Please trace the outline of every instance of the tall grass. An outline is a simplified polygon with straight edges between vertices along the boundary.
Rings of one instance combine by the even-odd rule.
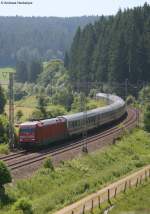
[[[11,151],[9,151],[9,147],[8,144],[0,144],[0,154],[7,154]]]

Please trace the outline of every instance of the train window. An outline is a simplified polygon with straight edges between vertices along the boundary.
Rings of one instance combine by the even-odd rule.
[[[33,133],[35,129],[33,128],[21,128],[20,131],[21,134],[27,134],[25,133],[32,134]]]
[[[80,128],[80,120],[78,120],[78,125]]]

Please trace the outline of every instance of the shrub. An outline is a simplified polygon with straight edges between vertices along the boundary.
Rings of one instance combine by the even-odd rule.
[[[134,104],[135,100],[135,97],[134,97],[131,95],[127,97],[126,101],[127,105],[129,105]]]
[[[43,163],[44,168],[48,168],[52,170],[53,172],[54,170],[54,168],[51,158],[50,159],[49,157],[45,159],[44,164]]]
[[[64,107],[59,105],[55,105],[48,107],[47,113],[47,117],[50,118],[55,118],[53,117],[61,116],[67,114],[67,113]]]
[[[8,142],[8,120],[6,115],[0,115],[0,143]]]
[[[10,172],[7,167],[2,160],[1,162],[0,160],[0,195],[4,195],[5,191],[4,190],[4,185],[11,182],[12,180]]]
[[[32,204],[30,202],[27,198],[22,198],[18,199],[15,203],[12,208],[13,211],[20,211],[18,210],[23,211],[24,214],[32,214],[33,213],[32,208]]]
[[[8,154],[9,152],[9,148],[8,144],[1,144],[0,147],[0,154]]]
[[[40,110],[37,110],[33,111],[31,116],[30,116],[29,120],[39,120],[43,118],[44,118],[43,115]]]
[[[23,117],[23,113],[22,110],[18,110],[16,113],[16,121],[19,122],[20,122],[21,118]]]
[[[150,104],[148,104],[145,111],[144,116],[144,127],[146,131],[150,132]]]

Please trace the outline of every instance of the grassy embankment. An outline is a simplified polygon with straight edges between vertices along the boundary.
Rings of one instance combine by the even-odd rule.
[[[150,135],[145,132],[141,130],[136,130],[128,136],[123,137],[123,139],[115,145],[105,148],[101,151],[96,152],[74,160],[65,162],[60,167],[55,169],[55,171],[51,171],[50,169],[46,169],[42,168],[31,179],[20,181],[14,186],[7,189],[8,196],[15,200],[24,197],[29,199],[32,205],[33,211],[34,214],[44,214],[48,213],[50,214],[59,209],[85,196],[90,193],[95,191],[101,188],[127,174],[137,170],[141,167],[150,163]],[[1,207],[0,214],[5,213],[14,214],[11,209],[13,205],[9,204]]]

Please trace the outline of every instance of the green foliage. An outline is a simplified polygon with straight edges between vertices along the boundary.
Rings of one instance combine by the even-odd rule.
[[[23,112],[20,110],[19,109],[16,113],[16,119],[19,123],[20,121],[20,120],[23,116]]]
[[[0,162],[0,188],[5,184],[10,183],[12,179],[11,176],[10,172],[5,164],[1,161]]]
[[[67,110],[68,112],[71,108],[71,105],[73,101],[73,96],[72,91],[66,88],[64,88],[61,90],[56,92],[52,97],[53,102],[54,104],[58,104],[64,106]]]
[[[129,95],[126,100],[126,104],[129,105],[136,103],[135,102],[135,97],[134,97],[131,95]]]
[[[66,115],[67,113],[67,112],[63,106],[57,105],[51,105],[53,106],[49,106],[47,109],[47,118],[54,118],[58,116]]]
[[[150,100],[150,86],[149,85],[147,86],[142,88],[140,92],[139,93],[139,101],[143,104],[145,104],[149,102]]]
[[[9,127],[8,123],[8,119],[6,115],[0,115],[0,143],[7,143],[8,141],[8,125]]]
[[[45,67],[44,66],[44,71],[40,74],[37,81],[38,83],[39,84],[45,87],[45,85],[46,87],[49,83],[51,87],[57,85],[57,82],[59,82],[58,86],[59,85],[60,85],[64,84],[67,80],[67,72],[62,61],[60,60],[53,60],[48,62],[47,63]]]
[[[49,157],[45,159],[43,165],[44,168],[47,168],[52,170],[53,172],[54,170],[54,168],[51,158],[49,158]]]
[[[150,132],[150,104],[148,104],[145,111],[144,116],[144,127],[146,131]]]
[[[16,77],[17,81],[22,82],[35,82],[35,81],[38,76],[43,70],[43,65],[42,65],[40,57],[37,49],[30,49],[26,47],[22,47],[17,53],[17,58],[16,73]]]
[[[18,210],[23,211],[23,214],[32,214],[33,213],[32,209],[32,205],[30,201],[26,198],[22,198],[18,199],[15,203],[12,208],[12,211],[20,211]]]
[[[37,110],[34,110],[29,118],[29,120],[38,120],[43,119],[43,115],[40,110],[36,109]]]
[[[4,109],[6,102],[6,100],[3,89],[2,88],[0,84],[0,113],[1,115],[4,111]]]
[[[44,117],[46,117],[47,113],[46,113],[47,99],[46,100],[45,96],[40,95],[39,97],[38,95],[38,100],[37,109],[42,113],[40,114]]]
[[[1,144],[0,145],[0,154],[8,154],[10,152],[9,149],[9,148],[8,144],[3,144],[5,143]]]

